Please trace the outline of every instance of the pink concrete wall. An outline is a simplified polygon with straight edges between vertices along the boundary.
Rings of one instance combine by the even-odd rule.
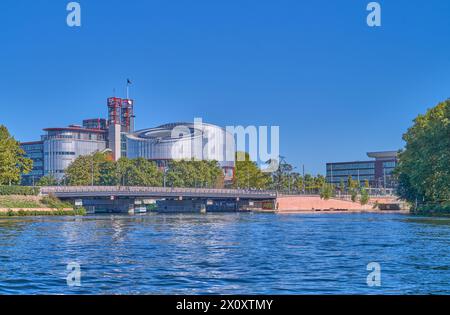
[[[362,206],[359,202],[355,202],[337,199],[324,200],[317,196],[282,196],[277,199],[278,205],[278,210],[310,211],[321,210],[340,210],[338,209],[347,210],[373,210],[373,204],[371,201],[369,204]]]

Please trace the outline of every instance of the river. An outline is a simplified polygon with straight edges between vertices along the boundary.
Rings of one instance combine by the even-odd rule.
[[[421,218],[397,214],[309,214],[285,215],[244,213],[240,214],[175,215],[150,214],[132,216],[126,215],[111,215],[70,217],[0,218],[0,294],[354,294],[450,294],[450,219]],[[369,263],[377,263],[381,268],[378,286],[368,286],[367,277],[372,270],[366,270]],[[76,268],[67,270],[68,263]]]

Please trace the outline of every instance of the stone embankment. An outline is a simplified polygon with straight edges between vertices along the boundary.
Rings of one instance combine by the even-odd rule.
[[[300,212],[366,212],[408,212],[409,210],[405,205],[400,202],[394,197],[377,197],[371,198],[368,204],[362,205],[358,202],[352,202],[351,200],[334,198],[327,200],[321,199],[320,196],[280,196],[277,200],[277,212],[281,213]],[[388,205],[392,208],[398,208],[395,210],[382,210],[384,205]]]

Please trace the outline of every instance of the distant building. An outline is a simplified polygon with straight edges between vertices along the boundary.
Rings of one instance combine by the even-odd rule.
[[[22,184],[25,185],[33,186],[40,178],[44,176],[44,141],[35,141],[33,142],[29,142],[21,143],[21,148],[26,152],[26,157],[32,159],[33,163],[33,168],[31,172],[26,175],[22,175]]]
[[[73,125],[65,128],[44,128],[45,134],[41,136],[41,141],[21,143],[21,147],[26,153],[26,157],[33,159],[33,170],[28,174],[22,176],[22,184],[27,185],[32,185],[38,181],[41,177],[50,175],[61,181],[63,177],[66,169],[77,157],[95,152],[106,150],[106,130],[96,129],[89,129]]]
[[[44,175],[53,175],[56,179],[61,180],[63,177],[66,169],[77,157],[103,151],[107,148],[106,139],[107,130],[95,129],[89,129],[76,126],[71,126],[64,128],[51,128],[43,129],[47,134],[41,137],[44,143]]]
[[[67,127],[45,129],[40,141],[20,143],[27,157],[33,160],[33,170],[28,174],[22,174],[22,185],[34,185],[41,177],[49,175],[59,180],[63,179],[68,166],[78,157],[107,150],[111,152],[113,159],[117,161],[121,157],[136,158],[141,157],[154,161],[162,168],[166,165],[166,162],[175,159],[184,159],[217,160],[222,167],[226,180],[232,180],[234,175],[234,158],[235,148],[233,135],[227,133],[223,128],[208,124],[203,124],[199,127],[194,124],[186,123],[173,123],[136,132],[134,130],[134,100],[112,97],[107,99],[108,119],[96,118],[83,120],[83,125],[71,125]],[[188,132],[183,135],[172,139],[171,135],[174,128],[181,128]]]
[[[108,123],[106,119],[100,118],[95,118],[93,119],[87,119],[83,120],[83,127],[87,129],[97,129],[106,130],[108,127]]]
[[[218,162],[224,173],[224,179],[228,181],[232,180],[234,176],[235,156],[235,146],[234,135],[226,131],[224,128],[210,124],[203,123],[199,124],[191,123],[170,123],[154,128],[146,129],[132,133],[126,135],[126,139],[127,157],[132,158],[144,157],[149,160],[155,161],[160,167],[165,167],[168,161],[175,160],[214,160]],[[181,134],[177,133],[177,137],[172,137],[173,130],[181,130]]]
[[[396,183],[392,176],[393,171],[397,165],[398,161],[398,155],[397,151],[386,151],[382,152],[371,152],[367,153],[368,157],[374,160],[347,162],[339,162],[327,163],[326,168],[326,177],[328,182],[338,185],[342,181],[346,184],[347,181],[350,175],[353,180],[359,180],[362,186],[366,180],[369,181],[370,186],[376,188],[394,188]]]

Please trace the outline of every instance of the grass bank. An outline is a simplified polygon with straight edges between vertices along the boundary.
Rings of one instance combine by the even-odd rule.
[[[86,215],[86,210],[83,208],[79,208],[75,209],[50,209],[48,210],[44,209],[40,210],[32,209],[9,209],[6,211],[0,211],[0,217],[13,217],[36,216],[77,216],[81,215],[82,216]]]
[[[74,208],[72,204],[60,200],[51,196],[45,196],[45,197],[30,195],[0,195],[0,217],[11,216],[64,216],[85,215],[87,211],[83,208]]]

